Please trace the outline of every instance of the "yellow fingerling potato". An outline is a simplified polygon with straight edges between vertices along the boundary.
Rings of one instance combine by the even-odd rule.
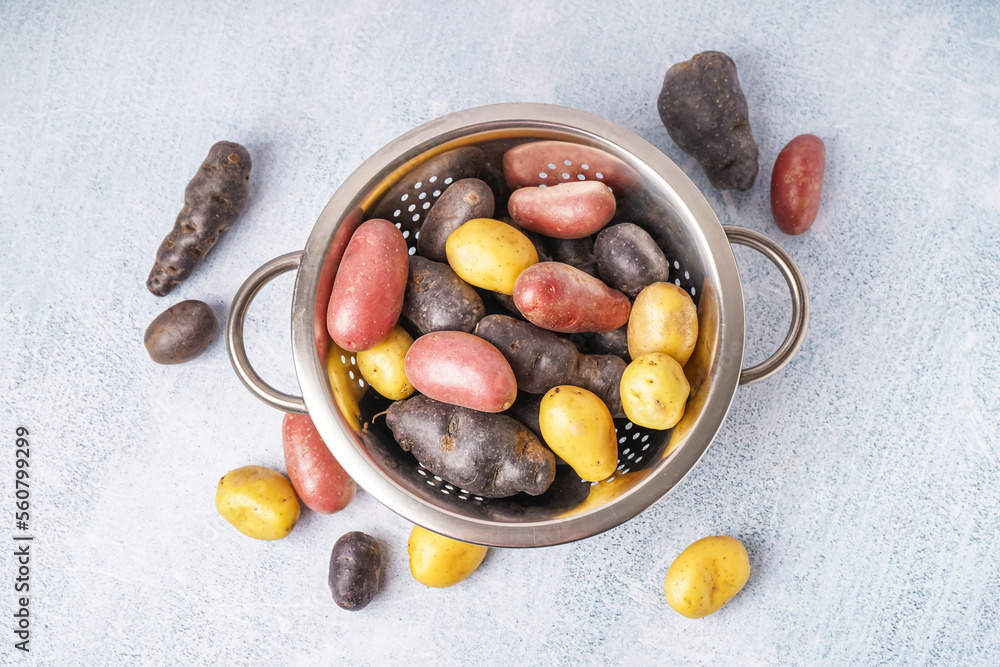
[[[750,565],[746,550],[737,539],[727,536],[712,536],[696,541],[688,547],[674,560],[667,573],[665,583],[665,595],[668,603],[675,611],[689,618],[701,618],[717,611],[739,592],[747,582],[750,574]]]
[[[538,262],[537,252],[529,239],[517,229],[500,221],[487,218],[477,218],[465,222],[448,236],[445,246],[448,263],[459,277],[474,286],[509,295],[513,293],[515,280],[524,269]]]
[[[610,411],[601,399],[590,391],[570,385],[562,385],[550,389],[542,399],[539,412],[540,429],[545,443],[583,479],[589,481],[599,481],[605,479],[615,471],[617,463],[617,440],[615,428]]]
[[[644,288],[635,299],[630,315],[627,332],[629,355],[635,359],[651,352],[660,352],[672,357],[684,367],[694,350],[698,334],[697,310],[689,294],[672,283],[656,282]]]
[[[262,540],[277,540],[285,537],[291,532],[299,517],[300,507],[298,499],[290,482],[278,472],[261,466],[245,466],[231,471],[219,480],[216,495],[216,507],[220,515],[246,536]]]
[[[364,379],[381,395],[391,400],[405,399],[414,393],[415,389],[409,382],[404,369],[404,358],[413,341],[412,337],[397,324],[385,340],[373,347],[357,353],[357,364]]]
[[[412,576],[420,583],[429,587],[442,588],[451,586],[463,580],[476,570],[487,554],[487,547],[465,543],[442,536],[414,525],[408,540],[409,566]]]
[[[674,358],[662,353],[649,353],[635,359],[625,368],[620,383],[620,392],[623,408],[626,415],[632,422],[640,426],[662,430],[671,428],[678,423],[683,416],[690,391],[690,386],[682,367]]]

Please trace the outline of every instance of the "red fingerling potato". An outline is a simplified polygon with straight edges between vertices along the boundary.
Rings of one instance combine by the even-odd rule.
[[[503,171],[506,182],[512,189],[582,180],[595,180],[604,182],[611,188],[616,198],[644,188],[643,179],[634,169],[621,160],[602,150],[588,146],[560,141],[537,141],[516,146],[505,153],[503,159]]]
[[[513,370],[502,353],[490,343],[472,334],[455,331],[441,331],[421,336],[411,345],[404,358],[404,368],[407,379],[419,392],[437,401],[490,413],[496,413],[508,409],[516,399],[517,385]]]
[[[545,188],[521,188],[510,195],[508,209],[513,221],[524,228],[553,238],[566,239],[579,239],[593,234],[605,227],[615,214],[616,201],[608,187],[598,181],[578,181]]]
[[[355,496],[356,484],[335,459],[325,444],[308,415],[285,414],[282,425],[283,449],[288,476],[300,500],[313,511],[322,514],[332,514],[345,508]]]
[[[776,159],[771,178],[771,208],[773,217],[780,230],[789,235],[800,235],[811,227],[817,216],[820,204],[825,167],[825,146],[822,140],[811,134],[796,136],[781,151]]]
[[[631,306],[629,299],[622,293],[609,287],[601,281],[571,266],[557,262],[542,262],[529,267],[518,276],[514,286],[513,297],[518,310],[532,323],[542,328],[563,333],[598,332],[610,331],[620,328],[628,322]]]
[[[361,224],[350,240],[335,279],[327,313],[327,327],[332,339],[343,349],[356,352],[371,348],[384,340],[396,324],[402,309],[408,273],[408,250],[401,231],[385,219],[372,219]]]

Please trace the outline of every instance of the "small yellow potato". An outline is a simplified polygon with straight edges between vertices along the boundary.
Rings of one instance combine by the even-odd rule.
[[[623,409],[627,417],[634,423],[640,426],[662,430],[670,429],[679,422],[683,416],[690,391],[690,386],[682,367],[674,358],[662,353],[649,353],[635,359],[628,365],[622,375],[620,390]]]
[[[347,351],[339,347],[336,343],[331,341],[327,362],[327,371],[335,401],[341,413],[354,432],[360,432],[361,428],[359,401],[367,390],[366,386],[360,376],[360,370],[357,366],[355,353]]]
[[[517,229],[500,221],[488,218],[477,218],[465,222],[448,236],[445,246],[448,263],[458,276],[468,283],[478,287],[508,295],[512,295],[517,277],[526,268],[539,262],[537,252],[529,239]]]
[[[465,543],[442,536],[415,525],[412,530],[408,542],[409,565],[412,576],[420,583],[429,587],[442,588],[451,586],[463,580],[476,570],[487,554],[487,547]]]
[[[543,396],[539,411],[539,424],[544,441],[554,453],[570,465],[581,478],[588,481],[599,481],[605,479],[615,471],[617,463],[617,437],[612,417],[608,408],[598,396],[588,390],[570,385],[561,385],[551,389]]]
[[[635,299],[630,315],[627,332],[629,355],[635,359],[651,352],[659,352],[671,356],[684,366],[694,350],[698,335],[698,323],[697,310],[689,294],[681,288],[671,283],[657,282],[645,287]]]
[[[413,342],[412,338],[404,329],[396,325],[385,340],[373,347],[357,353],[357,364],[364,379],[381,395],[391,400],[401,400],[413,394],[415,390],[408,380],[404,368],[404,360],[406,353]]]
[[[667,572],[664,591],[667,601],[674,610],[687,618],[701,618],[717,611],[739,592],[750,578],[750,563],[744,546],[736,539],[728,536],[713,536],[698,540],[685,549],[674,561]]]
[[[291,532],[299,517],[300,505],[292,485],[284,476],[273,470],[259,466],[245,466],[231,471],[219,480],[216,495],[216,507],[220,515],[245,535],[259,540],[275,540],[284,538]]]

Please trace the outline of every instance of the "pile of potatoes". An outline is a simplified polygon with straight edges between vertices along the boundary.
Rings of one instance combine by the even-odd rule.
[[[360,372],[375,391],[393,401],[385,418],[398,444],[430,472],[474,495],[491,498],[544,493],[554,479],[557,456],[585,480],[598,482],[613,474],[617,465],[617,440],[613,419],[621,416],[650,429],[670,429],[681,419],[691,389],[682,368],[692,354],[698,334],[697,310],[688,292],[668,282],[669,266],[663,251],[646,231],[629,221],[612,224],[620,199],[645,187],[641,177],[624,162],[596,148],[558,141],[538,141],[518,145],[503,154],[503,182],[492,187],[478,177],[486,156],[469,147],[437,155],[391,190],[372,214],[390,216],[393,205],[405,206],[408,190],[415,198],[431,174],[452,174],[427,214],[395,222],[376,216],[361,224],[348,242],[333,287],[327,315],[327,332],[341,349],[355,353]],[[562,334],[588,336],[607,354],[584,354]],[[415,238],[415,255],[406,246],[411,233]],[[507,217],[495,204],[506,199]]]

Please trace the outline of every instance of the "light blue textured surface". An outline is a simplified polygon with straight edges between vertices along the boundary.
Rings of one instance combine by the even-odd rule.
[[[732,2],[520,3],[301,2],[0,2],[0,444],[0,541],[0,664],[699,664],[997,664],[1000,660],[1000,463],[998,459],[1000,268],[1000,21],[995,3]],[[371,153],[409,128],[453,110],[504,101],[538,101],[576,107],[615,121],[659,146],[696,181],[724,223],[741,224],[776,237],[799,263],[813,297],[809,337],[797,358],[778,377],[740,390],[714,446],[674,492],[634,521],[586,542],[542,550],[493,552],[475,575],[454,589],[426,590],[408,575],[405,543],[410,525],[362,493],[346,511],[326,518],[306,512],[290,538],[274,543],[251,542],[220,520],[212,503],[220,475],[248,462],[283,469],[279,414],[262,406],[238,384],[220,338],[202,358],[176,368],[152,365],[140,341],[153,316],[185,297],[206,300],[222,319],[241,280],[268,258],[302,246],[318,214],[339,183]],[[667,66],[708,48],[726,51],[737,63],[761,154],[761,174],[750,193],[720,194],[670,141],[654,104]],[[184,186],[213,141],[243,142],[254,157],[251,204],[240,222],[193,277],[166,299],[155,299],[143,286],[157,246],[179,210]],[[670,611],[661,594],[666,567],[688,543],[709,534],[732,534],[746,543],[754,570],[746,589],[717,615],[691,622]],[[823,209],[812,231],[786,238],[771,223],[768,204],[769,167],[785,142],[808,131],[827,142]],[[14,650],[12,633],[13,441],[17,424],[31,430],[33,640],[28,657]],[[354,615],[333,606],[325,582],[329,549],[349,529],[372,533],[388,547],[388,582],[371,607]],[[737,249],[747,300],[749,363],[764,358],[782,338],[790,312],[783,282],[762,258]],[[264,376],[289,389],[295,386],[287,340],[291,276],[264,290],[247,323],[251,357]]]

